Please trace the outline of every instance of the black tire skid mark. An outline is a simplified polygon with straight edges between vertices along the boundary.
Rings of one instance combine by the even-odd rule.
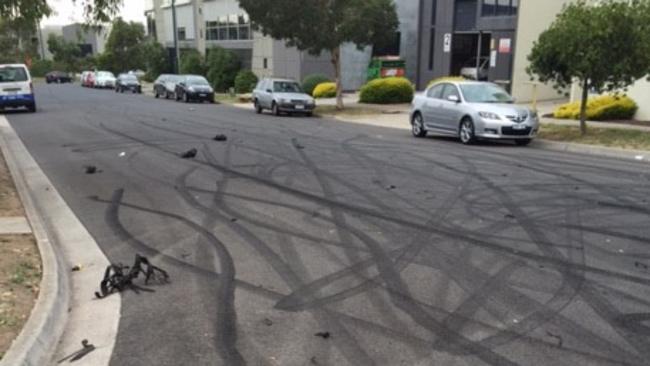
[[[122,200],[124,192],[121,188],[114,192],[106,216],[107,224],[124,240],[129,240],[130,234],[119,229],[124,227],[119,223],[119,206],[126,207],[144,213],[157,215],[174,219],[184,224],[204,237],[208,243],[214,246],[218,253],[221,271],[219,278],[219,285],[217,291],[219,295],[217,334],[217,346],[225,361],[230,365],[244,365],[245,361],[236,347],[237,336],[236,325],[236,311],[234,307],[235,269],[230,256],[223,243],[210,232],[206,230],[201,226],[179,215],[155,210],[131,204],[124,203]]]
[[[294,272],[289,265],[262,240],[256,235],[239,223],[230,221],[230,217],[237,216],[237,212],[229,209],[226,203],[218,199],[220,191],[226,188],[228,175],[223,176],[225,180],[220,182],[214,201],[221,204],[212,209],[200,204],[185,188],[189,174],[183,174],[176,182],[179,187],[179,192],[182,198],[191,206],[209,216],[226,224],[249,245],[260,254],[289,287],[296,288],[302,284],[301,280]],[[352,336],[326,308],[321,311],[313,314],[319,323],[331,327],[332,331],[336,331],[337,335],[335,342],[342,354],[354,364],[370,365],[375,363],[371,358],[357,343]],[[207,158],[215,163],[212,156],[205,152]],[[224,211],[223,215],[218,211]]]

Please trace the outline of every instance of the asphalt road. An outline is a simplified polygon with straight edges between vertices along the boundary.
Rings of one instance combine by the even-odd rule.
[[[38,114],[8,113],[9,120],[45,172],[112,262],[128,263],[139,252],[170,273],[172,284],[156,286],[154,293],[124,293],[120,329],[111,365],[555,365],[648,365],[650,361],[650,170],[645,164],[494,144],[466,147],[453,140],[437,138],[414,139],[406,131],[342,123],[319,118],[275,117],[220,105],[182,104],[143,96],[84,89],[76,85],[37,86]],[[178,154],[194,147],[199,151],[196,159],[180,159]],[[90,176],[84,173],[85,165],[96,165],[102,172]],[[226,143],[211,140],[221,132],[229,137]]]

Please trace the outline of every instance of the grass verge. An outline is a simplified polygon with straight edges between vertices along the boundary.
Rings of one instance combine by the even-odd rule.
[[[41,276],[41,265],[39,253],[33,235],[0,235],[0,360],[22,329],[30,314],[38,295]],[[1,154],[0,155],[0,217],[23,216],[24,212],[13,183]]]
[[[588,130],[585,136],[580,136],[580,131],[578,126],[570,126],[550,124],[543,124],[538,137],[544,139],[552,141],[577,143],[619,148],[641,150],[650,150],[650,133],[643,131],[625,129],[609,128],[599,128],[588,125]]]

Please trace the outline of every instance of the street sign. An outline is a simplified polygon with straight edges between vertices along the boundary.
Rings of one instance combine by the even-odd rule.
[[[510,38],[503,38],[499,40],[499,53],[510,53],[511,51],[511,44],[512,42]]]
[[[446,53],[452,52],[451,51],[452,33],[445,33],[444,35],[443,50]]]

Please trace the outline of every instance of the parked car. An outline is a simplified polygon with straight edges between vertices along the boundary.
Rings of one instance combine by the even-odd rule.
[[[475,57],[467,61],[461,69],[460,75],[467,79],[473,80],[486,81],[488,80],[489,62],[489,57],[481,57],[477,64],[477,58]]]
[[[91,71],[84,71],[81,75],[81,85],[84,87],[89,87],[94,88],[95,86],[95,72]]]
[[[415,96],[412,105],[411,116],[412,134],[417,137],[425,137],[428,132],[459,137],[462,143],[470,144],[477,139],[489,139],[512,140],[518,145],[527,145],[533,140],[539,129],[539,122],[537,113],[529,108],[522,106],[515,105],[512,97],[501,87],[493,83],[472,81],[460,81],[456,82],[440,82],[431,86],[423,93]]]
[[[50,71],[52,72],[48,72],[45,76],[46,83],[50,84],[51,83],[72,83],[72,78],[68,73],[60,71]]]
[[[128,90],[129,91],[140,94],[142,91],[141,85],[136,76],[132,74],[120,74],[117,78],[115,87],[115,91],[123,93]]]
[[[116,83],[116,79],[113,73],[108,71],[98,71],[96,77],[94,86],[97,88],[108,88],[112,89],[114,88]]]
[[[253,92],[253,101],[255,109],[258,114],[263,112],[264,109],[270,109],[274,115],[279,115],[284,112],[289,114],[296,113],[303,113],[311,117],[316,106],[315,100],[310,96],[302,91],[300,84],[293,80],[285,79],[280,79],[266,78],[259,81]]]
[[[193,75],[183,75],[179,80],[175,88],[175,97],[177,101],[182,100],[187,103],[191,101],[198,101],[200,102],[207,101],[213,104],[214,100],[214,91],[207,80],[203,76]]]
[[[21,107],[25,107],[31,112],[36,112],[36,103],[34,93],[32,80],[27,66],[23,64],[2,64],[0,67],[0,110],[8,107],[12,108]]]
[[[164,97],[168,99],[175,96],[176,83],[180,80],[180,76],[173,74],[162,74],[154,81],[154,87],[153,85],[154,94],[155,98]]]

